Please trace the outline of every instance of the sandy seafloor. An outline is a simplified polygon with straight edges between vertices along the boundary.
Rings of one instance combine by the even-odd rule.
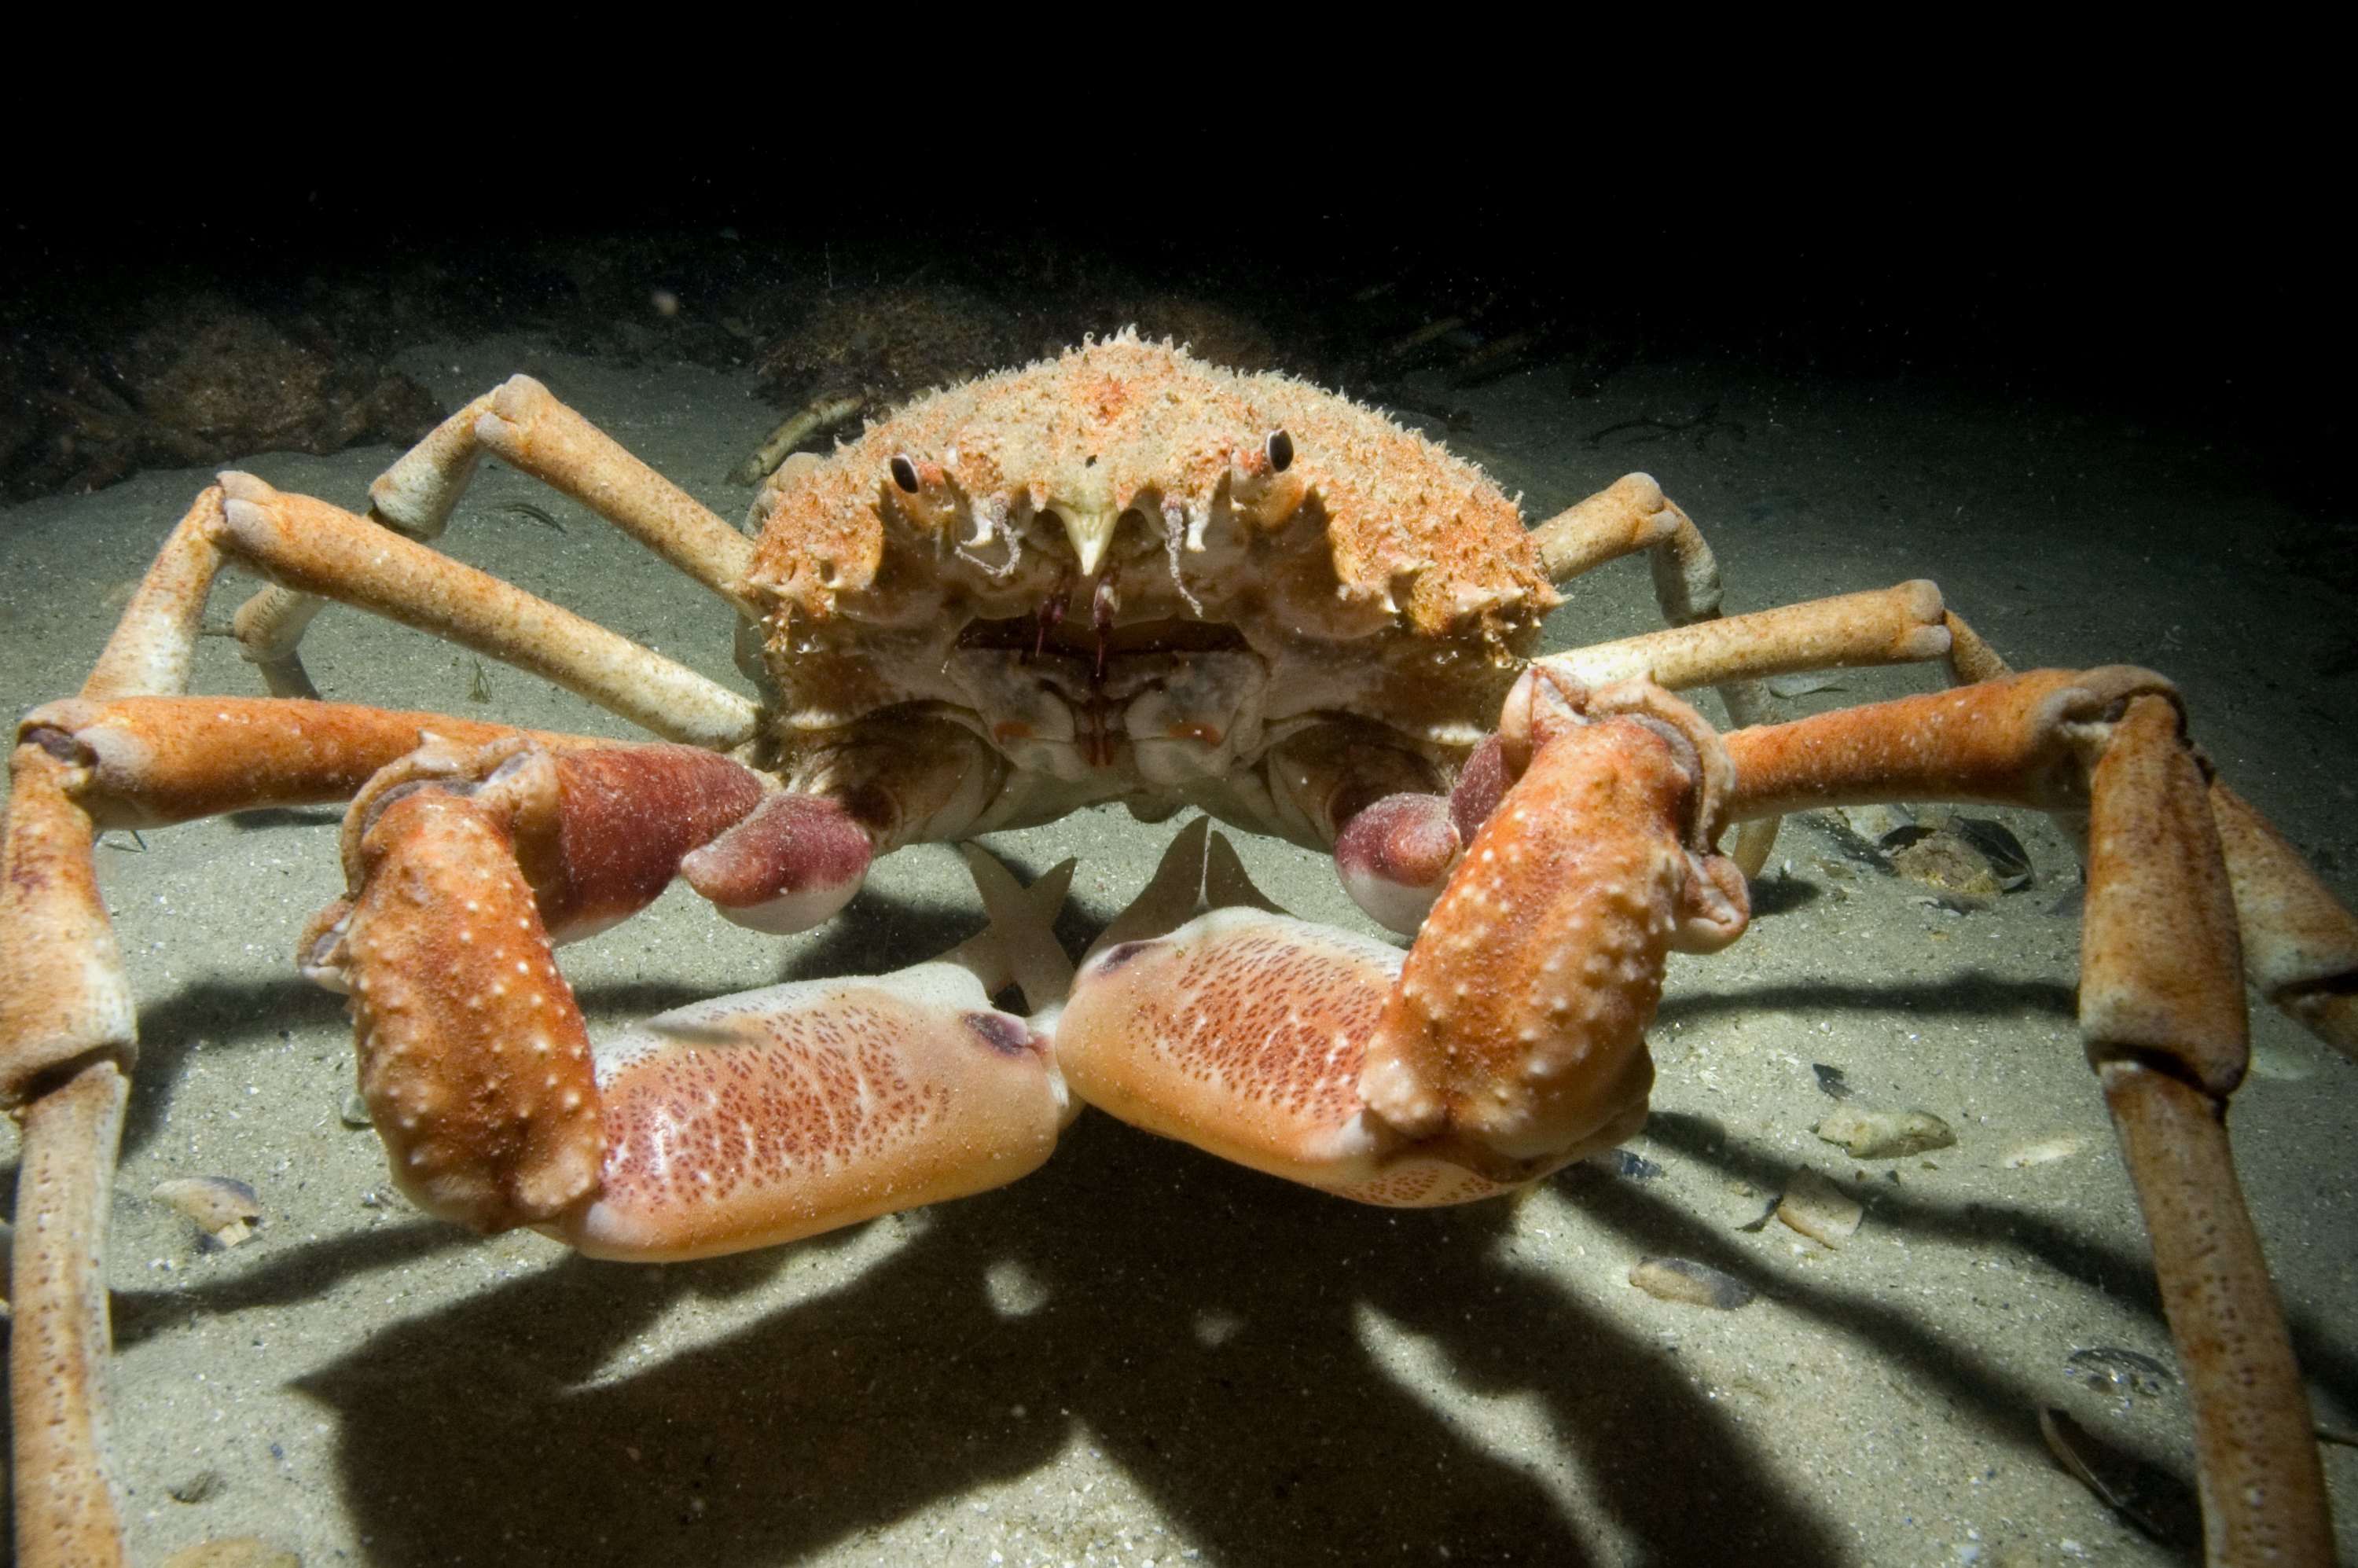
[[[2180,1476],[2190,1463],[2183,1390],[2125,1395],[2066,1377],[2071,1352],[2121,1346],[2173,1365],[2136,1213],[2072,1024],[2077,860],[2043,819],[2011,817],[2039,871],[2036,887],[1965,915],[1845,857],[1821,824],[1789,824],[1747,938],[1717,958],[1673,958],[1654,1044],[1660,1070],[1643,1182],[1576,1168],[1520,1201],[1425,1213],[1359,1209],[1086,1115],[1045,1169],[1012,1188],[757,1255],[661,1269],[588,1262],[530,1233],[484,1240],[420,1217],[392,1194],[375,1140],[339,1119],[353,1075],[342,1003],[294,974],[297,926],[341,885],[332,812],[252,816],[107,840],[100,864],[142,1004],[144,1045],[114,1206],[114,1443],[135,1559],[252,1532],[311,1563],[2167,1563],[2049,1458],[2035,1425],[2042,1403]],[[2182,682],[2202,741],[2239,787],[2357,893],[2358,677],[2315,673],[2350,605],[2284,568],[2272,541],[2290,518],[2194,438],[1919,384],[1802,382],[1691,363],[1633,368],[1579,403],[1548,373],[1451,396],[1474,416],[1454,442],[1542,515],[1636,467],[1654,471],[1715,543],[1736,610],[1929,577],[2020,666],[2141,661]],[[2243,1173],[2323,1420],[2358,1422],[2358,1072],[2264,1008],[2255,1017],[2261,1063],[2232,1117]],[[925,959],[978,925],[978,903],[948,849],[895,855],[838,923],[784,941],[729,927],[677,888],[648,914],[563,955],[594,1026],[726,989]],[[0,514],[0,697],[11,712],[74,689],[131,581],[205,478],[190,470]],[[490,464],[445,541],[454,552],[733,684],[727,610],[572,505]],[[746,500],[722,478],[774,418],[742,378],[570,358],[519,338],[410,355],[405,365],[452,406],[523,368],[730,518]],[[329,696],[621,735],[622,722],[497,665],[477,703],[471,654],[335,610],[306,645]],[[991,842],[1028,870],[1081,857],[1066,937],[1080,942],[1140,884],[1172,831],[1105,810]],[[1867,1097],[1947,1118],[1962,1141],[1932,1155],[1861,1164],[1818,1139],[1817,1062],[1841,1066]],[[1839,1251],[1748,1220],[1801,1163],[1849,1184],[1867,1218]],[[266,1217],[248,1245],[219,1252],[147,1193],[168,1177],[222,1174],[252,1184]],[[1559,646],[1653,625],[1643,565],[1624,561],[1577,585],[1551,630]],[[1704,1260],[1757,1285],[1761,1299],[1729,1314],[1651,1298],[1628,1280],[1654,1253]],[[1359,925],[1323,860],[1264,840],[1243,849],[1271,892],[1306,916]],[[353,504],[389,451],[251,459],[267,480]],[[1922,670],[1853,673],[1796,710],[1929,687]],[[2327,1448],[2345,1557],[2358,1557],[2358,1452]],[[1700,438],[1591,431],[1716,405],[1721,427]],[[227,642],[206,643],[198,690],[258,691]],[[2014,1151],[2078,1138],[2071,1157],[2009,1169]],[[495,510],[517,498],[546,505],[564,534]]]

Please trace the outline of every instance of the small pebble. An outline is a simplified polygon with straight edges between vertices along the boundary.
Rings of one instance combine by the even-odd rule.
[[[1817,1123],[1813,1130],[1820,1139],[1843,1147],[1855,1159],[1891,1159],[1953,1146],[1958,1142],[1954,1131],[1943,1119],[1927,1111],[1883,1109],[1845,1103]]]
[[[2064,1368],[2067,1378],[2084,1381],[2093,1387],[2103,1386],[2121,1393],[2157,1397],[2167,1391],[2173,1377],[2161,1362],[2133,1350],[2116,1346],[2094,1346],[2076,1351],[2065,1357]]]
[[[1896,831],[1882,839],[1893,869],[1910,880],[1950,894],[1978,898],[1995,897],[2003,891],[2003,884],[1986,855],[1953,832],[1925,830],[1920,826]]]
[[[2020,1169],[2056,1162],[2075,1156],[2084,1150],[2085,1140],[2076,1135],[2063,1135],[2022,1145],[2007,1152],[2000,1162],[2004,1169]]]
[[[215,1497],[225,1488],[218,1471],[207,1470],[168,1487],[168,1494],[182,1504],[198,1504]]]
[[[1654,1257],[1642,1260],[1630,1271],[1630,1283],[1660,1299],[1682,1302],[1720,1311],[1736,1310],[1754,1301],[1757,1292],[1741,1280],[1703,1263],[1680,1258]]]
[[[262,1216],[255,1193],[248,1184],[223,1177],[177,1178],[157,1185],[150,1196],[172,1206],[195,1222],[207,1236],[222,1248],[234,1247],[252,1237],[253,1222]]]
[[[1626,1149],[1616,1148],[1587,1158],[1582,1163],[1603,1173],[1639,1183],[1646,1183],[1660,1179],[1665,1173],[1660,1165]]]
[[[340,1118],[346,1126],[356,1129],[366,1129],[373,1126],[373,1119],[364,1096],[356,1088],[347,1096],[340,1108]]]
[[[1856,1232],[1864,1217],[1864,1207],[1843,1194],[1828,1178],[1807,1167],[1797,1170],[1789,1180],[1775,1209],[1776,1217],[1794,1230],[1832,1248]]]

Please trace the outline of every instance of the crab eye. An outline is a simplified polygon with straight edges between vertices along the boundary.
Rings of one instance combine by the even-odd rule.
[[[1282,473],[1289,468],[1293,459],[1293,446],[1289,434],[1281,427],[1271,432],[1267,438],[1266,450],[1271,471],[1275,473]]]
[[[889,470],[895,485],[905,493],[915,494],[919,488],[919,477],[914,462],[906,454],[897,454],[890,460]]]

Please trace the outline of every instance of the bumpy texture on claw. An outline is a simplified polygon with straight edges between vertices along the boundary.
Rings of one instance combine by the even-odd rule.
[[[352,999],[362,1089],[388,1150],[396,1184],[425,1211],[487,1232],[551,1221],[594,1190],[605,1148],[586,1030],[550,956],[547,936],[506,828],[480,803],[435,789],[408,795],[386,806],[366,836],[367,871],[341,938],[341,963]]]
[[[1168,932],[1105,946],[1084,963],[1057,1030],[1058,1057],[1076,1095],[1120,1118],[1241,1162],[1363,1201],[1406,1206],[1463,1201],[1519,1184],[1630,1134],[1642,1120],[1652,1070],[1643,1046],[1669,949],[1706,950],[1736,938],[1748,917],[1741,875],[1702,847],[1729,782],[1726,764],[1704,721],[1657,687],[1632,686],[1591,697],[1568,678],[1542,672],[1517,690],[1526,710],[1509,725],[1509,764],[1523,771],[1478,832],[1412,952],[1270,913],[1223,908]]]
[[[346,821],[345,847],[352,895],[318,916],[303,943],[307,970],[352,995],[363,1090],[403,1188],[427,1211],[487,1231],[552,1221],[594,1189],[604,1146],[585,1027],[550,955],[551,944],[601,929],[654,901],[686,855],[752,809],[762,796],[758,777],[730,761],[686,746],[583,745],[557,752],[519,735],[472,749],[433,742],[378,773],[355,801]]]
[[[1736,939],[1749,917],[1740,874],[1681,835],[1725,768],[1704,722],[1657,687],[1610,688],[1594,699],[1563,676],[1536,670],[1516,687],[1501,733],[1510,770],[1527,753],[1520,776],[1469,848],[1466,862],[1428,919],[1369,1045],[1362,1087],[1369,1110],[1408,1139],[1444,1145],[1495,1180],[1523,1180],[1628,1135],[1641,1122],[1652,1071],[1644,1048],[1668,949],[1708,950]]]

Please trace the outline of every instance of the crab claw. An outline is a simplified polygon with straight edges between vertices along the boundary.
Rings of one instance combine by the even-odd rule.
[[[719,837],[686,855],[679,863],[683,878],[733,924],[783,935],[812,928],[838,912],[859,892],[874,850],[867,834],[837,802],[828,797],[782,792],[772,795]]]
[[[1657,1004],[1666,951],[1713,951],[1741,935],[1749,917],[1742,874],[1707,849],[1733,777],[1714,734],[1692,709],[1650,683],[1626,683],[1592,694],[1554,672],[1533,670],[1511,692],[1500,732],[1505,762],[1518,776],[1427,921],[1368,1044],[1360,1087],[1371,1116],[1415,1142],[1441,1149],[1497,1180],[1526,1179],[1628,1136],[1641,1123],[1652,1073],[1643,1037]]]
[[[1498,737],[1487,738],[1471,754],[1449,796],[1405,792],[1381,797],[1353,817],[1336,837],[1334,853],[1337,873],[1349,895],[1363,912],[1390,930],[1412,935],[1419,929],[1462,859],[1465,848],[1497,806],[1506,782]]]
[[[1460,1201],[1522,1184],[1626,1137],[1642,1123],[1652,1075],[1645,1044],[1669,950],[1707,951],[1740,935],[1749,916],[1741,873],[1707,848],[1720,825],[1731,775],[1716,738],[1693,710],[1649,683],[1628,683],[1594,693],[1551,671],[1519,683],[1502,726],[1501,763],[1514,782],[1475,833],[1408,955],[1347,933],[1252,909],[1221,908],[1174,929],[1104,946],[1083,964],[1057,1030],[1058,1060],[1076,1095],[1120,1117],[1263,1170],[1367,1201],[1406,1206]]]
[[[1071,873],[1069,863],[1024,891],[993,862],[974,861],[994,923],[946,959],[879,977],[783,985],[677,1009],[591,1049],[582,1014],[553,959],[554,935],[653,897],[684,851],[752,805],[708,754],[658,748],[590,748],[553,754],[527,738],[469,754],[427,749],[379,775],[348,823],[353,892],[316,924],[308,958],[351,991],[363,1093],[400,1185],[425,1211],[491,1232],[533,1225],[599,1257],[680,1260],[768,1245],[881,1214],[1000,1185],[1044,1161],[1070,1107],[1043,1031],[990,1000],[1011,982],[1053,1005],[1070,972],[1048,929]],[[575,814],[624,804],[631,831],[599,839],[567,833]],[[583,773],[618,796],[584,795]],[[682,774],[713,787],[681,795]]]

